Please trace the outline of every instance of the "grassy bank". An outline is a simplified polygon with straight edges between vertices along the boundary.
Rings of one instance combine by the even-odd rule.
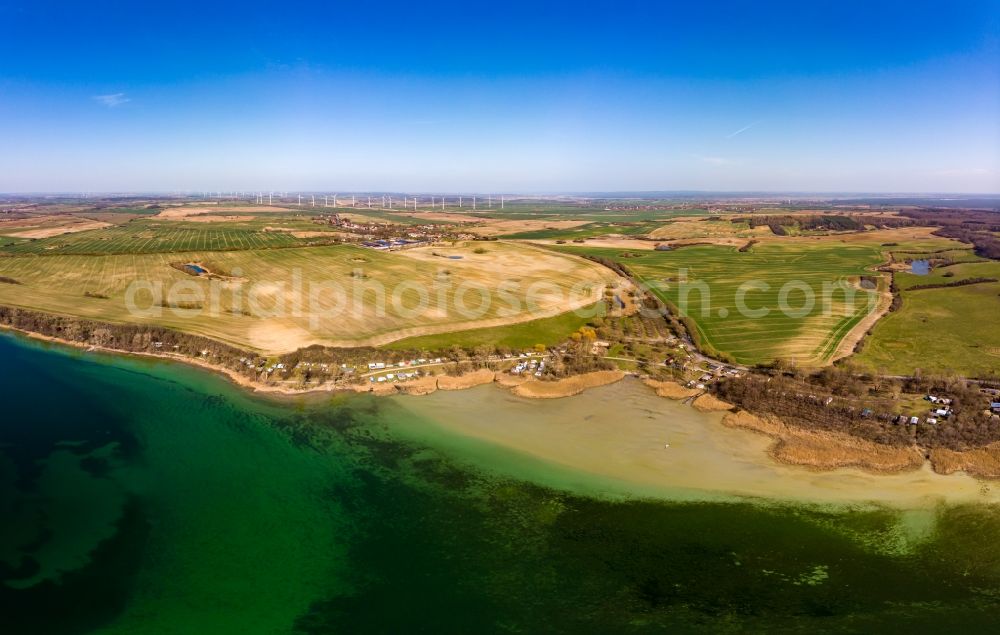
[[[578,311],[572,311],[553,317],[489,328],[473,329],[463,331],[402,339],[385,345],[385,348],[396,350],[443,350],[455,346],[470,348],[478,346],[492,346],[522,349],[538,345],[551,346],[566,340],[571,334],[589,322],[596,309],[592,306]]]

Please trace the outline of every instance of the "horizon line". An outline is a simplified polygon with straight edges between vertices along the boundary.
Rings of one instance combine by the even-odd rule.
[[[63,196],[79,198],[103,195],[118,196],[157,195],[185,196],[189,197],[222,192],[223,196],[220,200],[231,198],[233,193],[248,195],[275,193],[346,195],[356,194],[396,194],[414,196],[484,196],[561,197],[605,198],[623,197],[630,198],[669,195],[747,195],[773,196],[865,196],[891,198],[898,197],[913,197],[934,198],[948,196],[957,196],[981,198],[1000,197],[1000,192],[944,191],[804,190],[703,190],[699,189],[655,190],[606,190],[584,191],[559,190],[531,191],[498,191],[478,190],[458,191],[452,190],[352,189],[315,188],[303,189],[272,189],[240,188],[221,190],[197,189],[158,189],[46,190],[0,191],[0,196]]]

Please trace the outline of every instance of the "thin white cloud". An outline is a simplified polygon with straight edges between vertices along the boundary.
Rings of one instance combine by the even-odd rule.
[[[763,120],[759,120],[751,123],[728,135],[726,138],[732,138],[746,131],[760,123]]]
[[[702,156],[698,155],[697,159],[698,158],[703,162],[712,165],[720,166],[725,165],[730,165],[734,163],[732,160],[724,157],[710,156]]]
[[[963,169],[950,169],[940,170],[934,173],[937,176],[981,176],[990,174],[989,170],[985,168],[965,168]]]
[[[131,100],[125,96],[125,93],[113,93],[115,94],[98,95],[93,97],[94,100],[101,104],[110,108],[114,108]]]

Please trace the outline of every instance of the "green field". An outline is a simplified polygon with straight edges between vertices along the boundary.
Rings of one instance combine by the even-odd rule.
[[[747,364],[764,363],[779,358],[806,364],[821,364],[831,359],[840,342],[865,315],[874,293],[856,289],[855,280],[884,259],[875,246],[843,244],[827,241],[812,243],[797,241],[790,243],[767,242],[743,253],[732,247],[712,245],[685,247],[670,252],[569,247],[559,247],[566,252],[601,256],[621,262],[672,308],[692,321],[696,331],[693,335],[704,350]],[[802,286],[789,288],[787,294],[788,312],[778,310],[781,288],[789,284]],[[767,289],[751,286],[743,296],[743,306],[751,311],[741,311],[738,301],[740,287],[745,284],[768,285]],[[805,311],[808,294],[806,286],[814,296],[814,308]],[[853,306],[847,302],[849,290],[855,290]],[[767,315],[754,317],[761,309],[768,309]],[[824,306],[823,297],[829,297],[828,310]]]
[[[628,237],[646,236],[659,240],[671,240],[726,237],[747,238],[773,235],[767,226],[751,228],[746,221],[734,222],[727,218],[709,215],[705,210],[697,209],[684,210],[620,212],[618,216],[613,212],[582,214],[566,214],[552,219],[576,219],[593,221],[588,224],[566,229],[547,229],[509,234],[504,238],[529,240],[584,239],[612,234]]]
[[[571,205],[513,205],[508,202],[504,210],[500,210],[496,203],[492,209],[485,209],[481,206],[474,212],[470,206],[459,208],[449,205],[448,212],[459,212],[466,215],[492,219],[511,220],[584,220],[607,223],[659,222],[682,216],[697,216],[709,214],[707,210],[699,208],[648,210],[644,209],[632,210],[617,210],[600,207],[583,207]],[[423,207],[420,211],[431,211]]]
[[[158,206],[154,206],[152,207],[117,207],[95,208],[98,213],[113,214],[121,214],[134,215],[151,216],[159,213],[162,208]]]
[[[446,224],[445,221],[408,216],[398,212],[412,212],[412,209],[387,210],[379,209],[371,209],[360,207],[337,208],[336,211],[343,214],[360,216],[370,220],[368,222],[375,222],[399,224],[403,225]],[[335,211],[332,209],[326,209],[327,213]]]
[[[981,262],[985,260],[974,253],[973,247],[969,246],[964,248],[944,249],[940,248],[936,249],[905,249],[903,250],[893,249],[892,253],[895,260],[902,262],[913,260],[918,260],[929,259],[933,260],[940,259],[949,260],[953,262]]]
[[[941,267],[935,267],[926,275],[918,275],[907,272],[898,272],[895,277],[896,284],[899,289],[906,290],[912,287],[933,284],[952,284],[961,280],[971,278],[1000,278],[1000,262],[983,259]]]
[[[453,346],[471,348],[479,346],[498,347],[508,347],[514,349],[529,349],[539,344],[549,346],[563,342],[574,332],[592,320],[591,316],[599,314],[593,306],[581,310],[581,314],[570,312],[548,318],[490,328],[477,329],[402,339],[386,345],[388,349],[438,351],[448,349]]]
[[[707,215],[709,211],[699,208],[690,208],[686,209],[652,210],[610,210],[600,209],[584,210],[577,212],[570,211],[560,213],[559,218],[576,218],[588,220],[595,222],[660,222],[679,217],[698,216]]]
[[[647,222],[618,223],[602,222],[597,222],[566,229],[546,229],[508,234],[503,237],[512,239],[533,240],[563,239],[567,240],[583,239],[611,234],[618,234],[626,236],[643,236],[660,227],[661,223]]]
[[[138,254],[222,250],[266,249],[307,245],[310,240],[296,238],[286,231],[266,231],[267,221],[243,223],[201,223],[165,220],[143,219],[116,226],[26,241],[22,240],[0,239],[0,255],[71,255]]]
[[[896,275],[897,286],[901,289],[902,306],[878,322],[857,358],[859,362],[875,370],[882,370],[895,374],[911,374],[917,369],[930,373],[954,372],[968,376],[986,376],[1000,372],[1000,283],[984,283],[958,287],[908,290],[912,286],[922,284],[946,284],[969,278],[1000,278],[1000,262],[985,261],[939,268],[924,276],[902,273]],[[944,277],[950,271],[954,276]]]

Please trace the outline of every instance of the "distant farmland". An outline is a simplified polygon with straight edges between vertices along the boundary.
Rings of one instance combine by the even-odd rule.
[[[858,277],[873,274],[867,269],[883,260],[879,247],[868,245],[848,245],[829,242],[805,243],[785,243],[770,242],[757,245],[746,253],[729,246],[699,245],[667,251],[649,251],[563,247],[566,252],[601,256],[622,263],[673,309],[679,309],[683,295],[681,282],[685,271],[690,290],[687,294],[687,311],[679,311],[693,322],[699,343],[706,351],[724,355],[744,364],[764,363],[779,358],[810,365],[820,364],[829,360],[842,340],[866,314],[874,292],[857,289]],[[815,295],[815,308],[800,317],[778,312],[780,288],[788,282],[809,287]],[[770,309],[766,316],[754,317],[742,314],[736,302],[740,285],[750,282],[765,283],[768,289],[754,288],[745,293],[745,306],[751,310]],[[794,310],[805,305],[806,291],[794,288],[787,294],[787,305]],[[822,301],[824,284],[831,287],[829,312],[823,311]],[[847,289],[853,289],[855,296],[853,308],[846,303]],[[704,296],[698,288],[703,284],[709,290]]]
[[[142,220],[102,229],[91,230],[28,241],[11,241],[0,238],[0,254],[23,255],[96,255],[161,253],[212,250],[233,250],[262,249],[306,245],[308,241],[295,238],[288,232],[272,231],[226,223],[201,223],[196,225],[174,221],[152,221]]]

